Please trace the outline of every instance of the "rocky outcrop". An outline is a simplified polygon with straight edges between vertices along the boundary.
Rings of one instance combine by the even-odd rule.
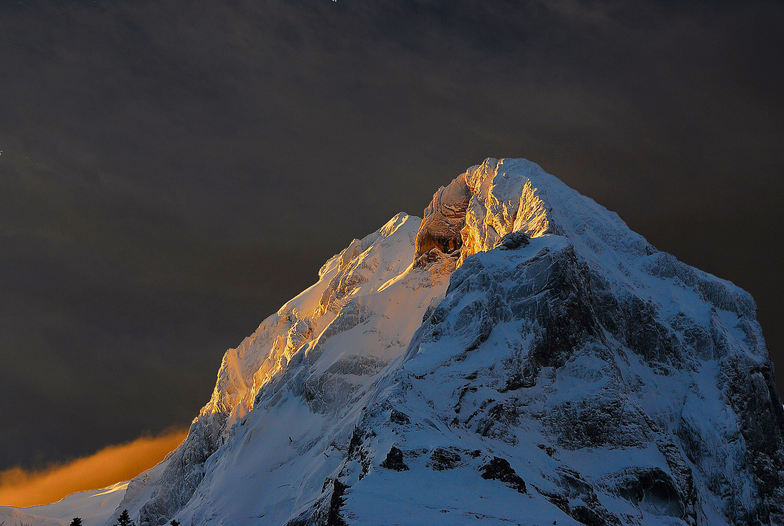
[[[523,480],[511,467],[507,460],[497,457],[493,457],[488,463],[481,467],[482,479],[497,480],[508,485],[520,493],[526,493],[526,487]]]
[[[415,252],[415,259],[434,248],[445,254],[449,254],[460,250],[462,245],[461,231],[465,224],[465,217],[471,194],[466,183],[465,173],[455,179],[447,187],[442,187],[435,193],[431,202],[425,210],[420,228],[417,234]]]
[[[171,516],[188,502],[204,476],[204,464],[223,442],[226,414],[217,413],[203,416],[192,424],[186,440],[165,459],[162,471],[153,484],[143,479],[135,479],[129,484],[141,486],[140,488],[129,488],[124,503],[137,491],[144,491],[144,486],[153,486],[153,492],[146,498],[138,512],[140,526],[166,524]],[[125,509],[122,502],[119,508]]]
[[[392,470],[399,471],[406,471],[410,468],[404,463],[403,454],[401,450],[395,447],[392,447],[387,454],[385,459],[381,462],[380,467]]]

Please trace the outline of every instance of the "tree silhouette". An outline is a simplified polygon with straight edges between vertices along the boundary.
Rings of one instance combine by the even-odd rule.
[[[80,517],[75,517],[70,524],[70,526],[81,526],[83,525],[82,520]]]
[[[130,517],[127,509],[124,509],[118,518],[115,526],[135,526],[135,524]]]

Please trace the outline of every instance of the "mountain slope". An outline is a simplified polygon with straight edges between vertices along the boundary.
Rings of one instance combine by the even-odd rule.
[[[82,517],[84,526],[100,526],[111,520],[117,506],[122,499],[127,485],[125,481],[104,488],[79,492],[72,494],[57,502],[51,504],[21,508],[0,506],[0,526],[32,525],[37,526],[69,526],[74,517]]]
[[[350,440],[351,426],[335,419],[336,415],[355,420],[358,416],[358,404],[381,370],[401,356],[432,300],[442,295],[455,262],[445,262],[426,272],[412,270],[414,240],[421,220],[399,213],[378,231],[351,244],[322,267],[317,282],[264,321],[254,333],[224,356],[213,396],[196,419],[184,444],[154,470],[130,483],[123,506],[142,516],[142,522],[163,523],[186,505],[186,510],[196,509],[197,522],[210,520],[203,513],[218,509],[232,509],[239,523],[263,516],[266,523],[284,522],[297,506],[307,506],[320,491],[325,477],[339,459],[341,443]],[[292,473],[315,471],[307,486],[293,493]],[[248,491],[248,484],[263,487],[267,503],[260,508],[256,491]],[[224,490],[210,491],[220,485]]]
[[[400,213],[376,232],[351,244],[321,267],[319,281],[265,320],[252,335],[224,356],[213,396],[197,417],[185,442],[157,467],[132,481],[118,509],[128,508],[141,524],[163,524],[175,517],[184,524],[461,524],[776,524],[784,522],[784,418],[752,297],[732,284],[695,269],[652,247],[614,214],[571,189],[530,161],[488,159],[437,191],[422,220]]]

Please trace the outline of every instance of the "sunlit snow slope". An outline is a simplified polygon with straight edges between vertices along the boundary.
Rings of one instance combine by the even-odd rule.
[[[322,266],[317,282],[264,321],[256,331],[224,356],[213,396],[197,418],[185,443],[156,471],[133,481],[121,506],[140,514],[144,522],[160,523],[178,513],[184,523],[229,520],[218,510],[230,509],[234,521],[276,524],[309,507],[321,493],[324,482],[341,460],[367,393],[382,372],[398,363],[427,308],[443,296],[455,260],[448,258],[427,271],[413,268],[414,242],[421,220],[400,213],[373,234],[352,243]],[[259,503],[259,491],[264,495],[265,503]]]

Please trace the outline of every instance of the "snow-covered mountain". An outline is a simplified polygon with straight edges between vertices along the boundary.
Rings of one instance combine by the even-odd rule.
[[[683,525],[784,524],[784,412],[775,389],[772,367],[750,295],[733,284],[693,268],[654,248],[616,215],[574,191],[533,163],[522,159],[487,159],[437,191],[422,220],[400,213],[374,233],[354,242],[320,268],[318,282],[284,305],[223,359],[213,395],[194,421],[187,439],[159,465],[131,481],[117,510],[127,508],[141,525],[161,525],[174,518],[184,525],[495,524]]]

